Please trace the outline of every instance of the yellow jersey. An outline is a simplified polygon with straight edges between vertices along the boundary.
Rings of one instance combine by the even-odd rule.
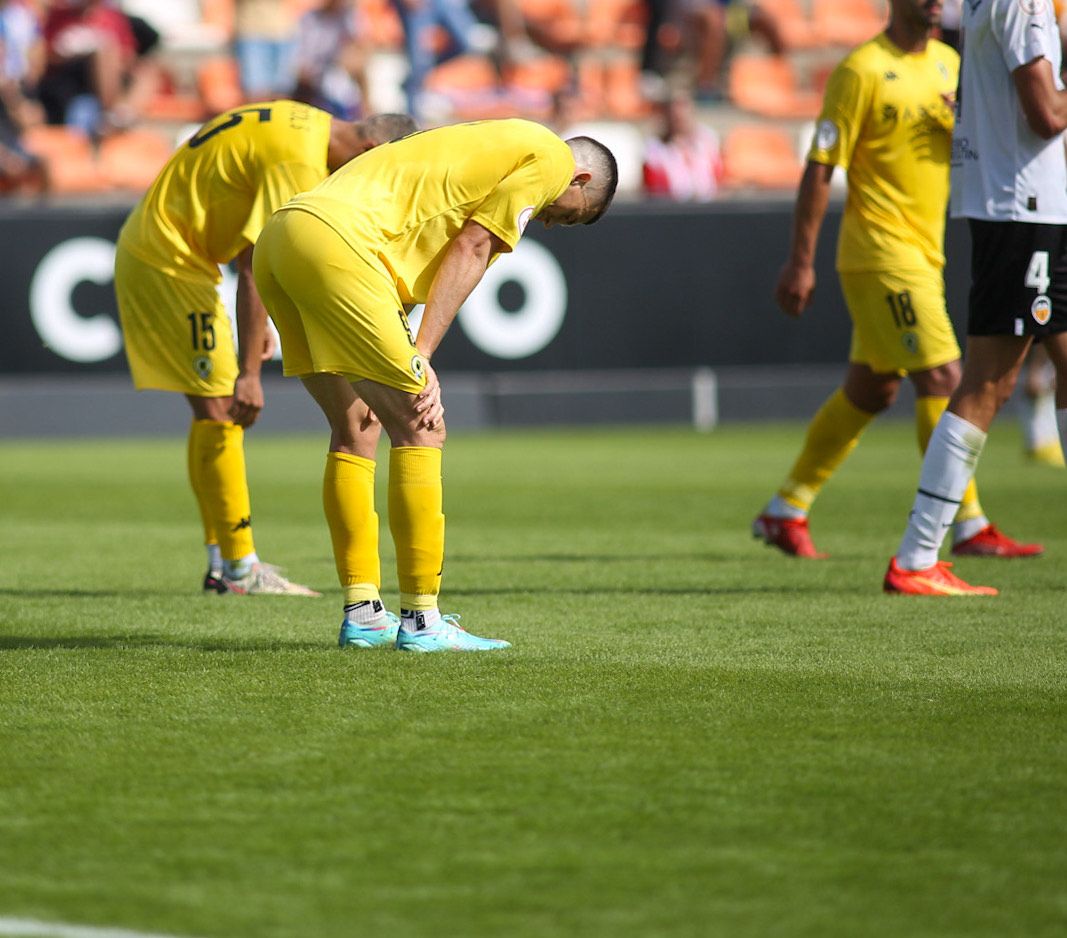
[[[132,254],[169,275],[220,278],[219,265],[227,263],[255,241],[271,214],[295,195],[315,186],[328,176],[327,157],[331,123],[330,114],[301,103],[282,100],[238,107],[209,121],[176,151],[124,224],[119,243]]]
[[[846,272],[944,266],[943,239],[949,180],[953,110],[942,96],[956,93],[960,56],[949,46],[931,38],[921,53],[904,53],[883,33],[853,50],[831,74],[808,160],[846,169],[848,191],[837,251],[837,269]]]
[[[447,246],[469,219],[477,222],[503,241],[508,252],[516,246],[528,221],[564,192],[574,176],[575,163],[569,147],[546,127],[526,120],[508,119],[465,123],[419,132],[363,153],[312,190],[294,198],[283,209],[308,211],[333,228],[356,253],[382,261],[394,280],[402,303],[424,303]]]

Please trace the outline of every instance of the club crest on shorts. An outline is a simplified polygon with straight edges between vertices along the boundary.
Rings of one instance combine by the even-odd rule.
[[[901,334],[901,343],[908,352],[912,354],[918,354],[920,343],[917,334],[910,331]]]
[[[1045,0],[1019,0],[1019,5],[1023,12],[1031,16],[1036,16],[1042,14],[1045,9]]]
[[[1044,295],[1039,295],[1033,302],[1031,308],[1031,313],[1034,320],[1040,325],[1045,326],[1049,321],[1052,313],[1050,299]]]
[[[194,358],[192,363],[195,371],[200,378],[204,380],[210,377],[213,370],[213,363],[209,356],[200,355]]]
[[[412,373],[416,378],[422,380],[425,376],[425,359],[420,355],[413,355],[410,364],[410,366]]]

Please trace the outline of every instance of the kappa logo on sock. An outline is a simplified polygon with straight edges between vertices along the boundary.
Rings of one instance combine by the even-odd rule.
[[[416,612],[414,617],[417,630],[424,630],[427,626],[426,619],[423,612]]]
[[[382,603],[378,600],[374,600],[372,603],[372,611],[376,614],[382,612],[384,608]]]
[[[235,532],[245,529],[250,529],[251,525],[251,517],[248,516],[241,519],[231,530]]]

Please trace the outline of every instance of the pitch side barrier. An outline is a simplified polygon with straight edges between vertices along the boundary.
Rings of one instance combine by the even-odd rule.
[[[550,423],[687,422],[707,429],[719,420],[780,419],[807,416],[840,378],[848,347],[849,323],[832,265],[841,206],[830,208],[818,258],[816,303],[798,323],[776,309],[771,291],[789,245],[791,202],[742,203],[695,207],[641,204],[617,205],[593,228],[546,230],[532,223],[515,252],[491,267],[434,358],[450,394],[449,411],[452,427]],[[4,340],[0,345],[0,433],[26,433],[27,410],[39,432],[140,432],[137,426],[174,426],[167,413],[172,395],[135,394],[129,390],[112,286],[115,238],[130,206],[85,207],[9,206],[0,206],[5,275],[0,282]],[[965,316],[969,241],[965,225],[949,223],[947,279],[949,305],[958,326]],[[278,429],[319,428],[319,417],[304,406],[297,385],[270,381]],[[236,280],[228,272],[220,289],[231,309]]]

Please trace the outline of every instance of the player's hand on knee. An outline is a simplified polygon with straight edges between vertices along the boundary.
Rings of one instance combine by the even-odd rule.
[[[416,428],[436,429],[442,424],[444,412],[440,383],[434,370],[427,361],[426,366],[426,374],[427,378],[425,387],[415,398],[415,409],[419,416]]]

